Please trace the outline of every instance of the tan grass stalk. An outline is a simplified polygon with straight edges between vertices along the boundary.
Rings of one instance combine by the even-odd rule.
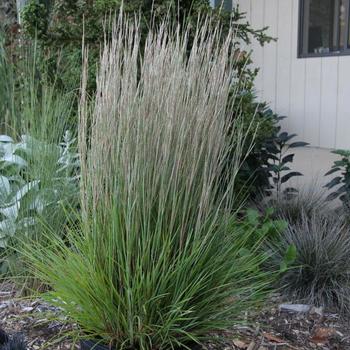
[[[114,25],[111,43],[105,45],[102,56],[94,110],[91,120],[91,141],[89,149],[81,142],[82,157],[90,160],[82,166],[83,174],[91,192],[90,203],[85,205],[95,212],[97,205],[109,206],[112,197],[123,203],[133,204],[149,217],[157,205],[157,215],[169,225],[179,225],[184,233],[190,223],[200,225],[214,209],[232,207],[234,175],[238,170],[241,153],[242,134],[238,125],[228,125],[228,121],[235,119],[227,115],[230,89],[234,78],[234,59],[232,46],[235,39],[233,32],[229,32],[225,40],[220,42],[220,28],[212,28],[208,21],[197,28],[192,50],[188,54],[188,30],[183,36],[178,28],[173,32],[168,31],[169,23],[163,23],[158,31],[149,32],[140,64],[140,40],[138,24],[127,23],[120,18]],[[232,176],[225,191],[220,190],[220,175],[231,151]],[[86,140],[87,110],[82,100],[80,128],[82,135],[80,140]],[[228,132],[230,127],[236,128],[235,139],[229,139]],[[86,92],[83,85],[83,97]],[[179,219],[179,210],[183,211]]]

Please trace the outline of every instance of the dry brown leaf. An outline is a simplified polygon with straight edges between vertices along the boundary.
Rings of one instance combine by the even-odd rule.
[[[319,344],[324,344],[328,342],[329,338],[335,334],[335,330],[331,328],[317,328],[314,332],[310,340],[314,343]]]

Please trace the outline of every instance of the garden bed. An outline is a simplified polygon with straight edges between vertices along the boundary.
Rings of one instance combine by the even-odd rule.
[[[17,293],[13,285],[7,283],[0,286],[0,327],[10,334],[21,333],[25,338],[28,346],[28,350],[37,350],[43,348],[53,350],[74,349],[72,342],[64,338],[56,344],[47,346],[50,343],[55,339],[62,338],[61,334],[69,331],[68,327],[62,323],[55,321],[50,321],[50,316],[55,315],[59,316],[59,310],[38,299],[34,300],[25,299],[21,298],[17,298]]]
[[[345,350],[350,349],[350,331],[347,321],[341,318],[338,314],[311,307],[309,312],[289,312],[280,310],[281,301],[280,297],[274,297],[261,312],[247,316],[247,326],[235,326],[228,335],[228,340],[219,344],[209,343],[204,349],[249,350],[269,350],[275,349],[280,350],[289,349],[306,350],[310,349],[325,350]],[[25,336],[28,346],[28,350],[37,350],[43,347],[54,350],[79,348],[62,335],[69,330],[69,327],[57,321],[50,321],[50,315],[60,316],[59,311],[41,300],[16,299],[16,290],[12,284],[4,284],[0,290],[0,326],[10,333],[21,333]],[[54,339],[60,339],[57,344],[49,345]]]
[[[326,350],[345,350],[350,349],[350,331],[348,321],[343,318],[338,314],[310,306],[309,312],[297,312],[281,310],[281,302],[280,298],[273,298],[267,306],[259,313],[248,318],[248,322],[250,326],[237,327],[237,337],[243,343],[237,343],[235,348],[253,350],[257,349],[261,350],[274,349],[290,349],[307,350],[311,349]]]

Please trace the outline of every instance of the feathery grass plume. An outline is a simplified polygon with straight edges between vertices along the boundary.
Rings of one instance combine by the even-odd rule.
[[[233,189],[241,157],[243,136],[238,118],[228,118],[227,111],[232,81],[235,77],[232,48],[234,33],[230,32],[224,40],[220,40],[220,28],[212,28],[208,20],[198,26],[192,48],[188,54],[188,31],[183,34],[177,29],[169,30],[169,23],[164,23],[157,29],[150,31],[142,55],[139,50],[140,34],[138,22],[127,22],[121,15],[114,25],[111,43],[106,43],[101,58],[100,72],[97,78],[97,90],[91,116],[86,99],[86,69],[83,74],[80,114],[80,143],[82,179],[81,194],[83,212],[81,224],[69,232],[65,241],[53,236],[50,249],[36,244],[34,249],[29,245],[24,252],[30,261],[33,271],[38,277],[52,286],[52,290],[47,296],[51,302],[59,305],[80,328],[82,336],[108,344],[114,349],[172,349],[202,342],[213,332],[226,329],[241,317],[242,311],[256,305],[267,292],[271,275],[259,270],[266,256],[259,254],[259,242],[249,250],[245,246],[249,239],[235,230],[233,210],[237,205]],[[225,180],[226,188],[222,187],[222,173],[227,164],[227,154],[233,155],[231,177]],[[227,122],[236,119],[234,126]]]

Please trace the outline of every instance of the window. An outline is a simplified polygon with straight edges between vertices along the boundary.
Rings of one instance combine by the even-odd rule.
[[[350,32],[349,28],[350,0],[300,0],[300,24],[299,47],[299,57],[328,56],[344,54],[350,54]]]
[[[232,11],[233,7],[233,3],[232,0],[211,0],[212,5],[215,7],[217,7],[222,6],[225,10]]]

